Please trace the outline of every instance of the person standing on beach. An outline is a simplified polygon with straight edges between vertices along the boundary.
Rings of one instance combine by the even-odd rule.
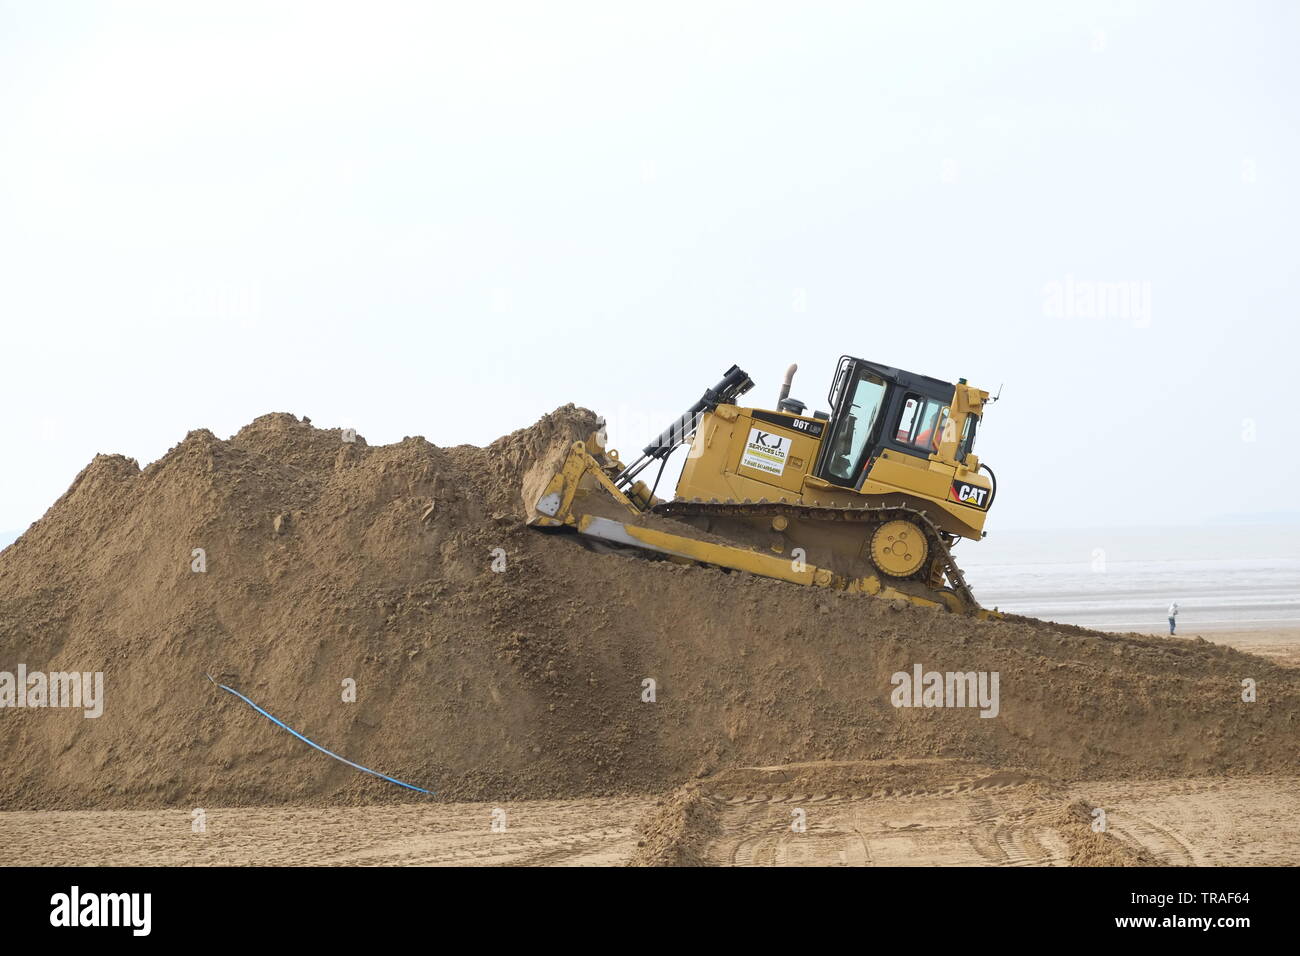
[[[1171,636],[1175,634],[1176,618],[1179,609],[1177,602],[1172,602],[1168,610],[1169,632]]]

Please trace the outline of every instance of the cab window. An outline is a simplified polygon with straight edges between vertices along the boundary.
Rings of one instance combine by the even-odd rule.
[[[946,404],[939,400],[909,393],[904,402],[895,432],[895,441],[923,450],[928,453],[937,449],[943,436],[943,430],[947,422],[948,410]]]
[[[972,452],[977,428],[978,420],[975,414],[968,414],[964,423],[963,432],[957,455],[957,461],[963,461]]]
[[[852,386],[852,393],[840,416],[831,439],[831,457],[828,470],[834,477],[846,481],[856,478],[854,470],[873,431],[880,412],[886,389],[884,381],[869,373],[863,372]]]

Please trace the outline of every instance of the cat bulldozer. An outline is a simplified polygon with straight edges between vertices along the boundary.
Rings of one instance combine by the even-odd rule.
[[[605,446],[604,427],[571,447],[537,499],[528,522],[534,528],[575,531],[603,549],[610,546],[774,578],[806,586],[838,589],[986,618],[1000,616],[979,606],[952,554],[960,539],[981,540],[986,517],[996,497],[996,477],[973,453],[976,434],[990,396],[960,378],[956,385],[847,355],[840,360],[828,394],[829,410],[807,414],[807,405],[789,396],[796,365],[788,369],[774,410],[743,407],[737,401],[754,386],[749,376],[736,365],[628,465]],[[662,470],[675,449],[690,447],[673,498],[661,501],[642,477]]]

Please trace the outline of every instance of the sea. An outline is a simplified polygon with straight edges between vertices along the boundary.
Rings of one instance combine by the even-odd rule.
[[[961,541],[953,551],[978,601],[985,607],[1108,631],[1168,632],[1167,611],[1171,601],[1179,604],[1178,633],[1300,627],[1300,524],[1209,525],[1202,527],[991,531],[982,542]]]

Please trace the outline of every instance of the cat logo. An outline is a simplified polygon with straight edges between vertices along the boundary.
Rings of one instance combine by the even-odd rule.
[[[990,489],[954,481],[950,490],[950,496],[954,501],[983,510],[987,509]]]

